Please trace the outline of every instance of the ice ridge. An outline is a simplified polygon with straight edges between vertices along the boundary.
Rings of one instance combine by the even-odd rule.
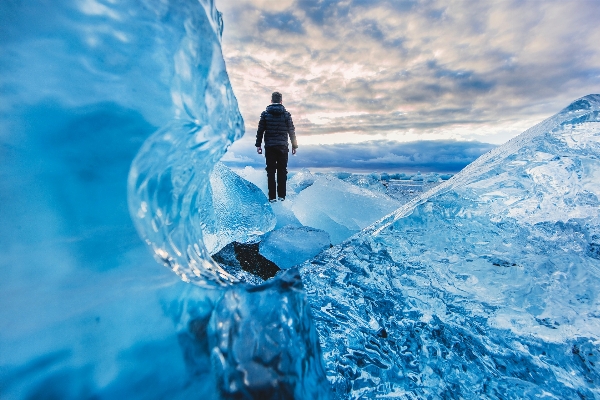
[[[396,396],[403,398],[534,398],[548,395],[557,398],[599,398],[600,366],[597,362],[600,338],[600,257],[600,215],[600,96],[591,94],[576,101],[562,111],[476,160],[453,178],[417,198],[350,239],[303,264],[301,271],[324,354],[328,377],[340,397],[357,399]]]
[[[181,2],[175,9],[185,17],[185,32],[180,38],[174,58],[174,75],[171,86],[171,95],[174,111],[173,117],[145,141],[131,165],[128,183],[128,200],[131,216],[140,235],[150,247],[156,259],[179,275],[184,281],[210,287],[230,284],[238,280],[212,260],[203,239],[207,232],[212,233],[211,246],[218,247],[227,244],[215,239],[216,225],[210,183],[210,175],[213,167],[226,151],[230,144],[243,135],[243,122],[226,73],[220,46],[220,37],[222,30],[222,21],[211,2],[200,2],[204,9],[215,11],[206,13],[192,2]]]

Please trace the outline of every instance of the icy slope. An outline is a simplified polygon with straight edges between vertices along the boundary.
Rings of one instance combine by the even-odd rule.
[[[316,321],[329,379],[342,397],[367,398],[390,395],[400,398],[533,398],[544,396],[555,398],[600,398],[600,366],[598,362],[600,331],[600,200],[600,95],[588,95],[509,142],[479,158],[460,173],[339,246],[304,264],[301,270]]]

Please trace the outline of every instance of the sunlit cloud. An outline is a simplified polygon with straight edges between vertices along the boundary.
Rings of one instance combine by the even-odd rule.
[[[217,7],[222,11],[225,24],[223,50],[230,78],[246,123],[247,136],[254,136],[259,115],[269,103],[271,91],[283,92],[283,102],[294,118],[300,146],[357,143],[373,140],[399,142],[446,140],[500,144],[555,113],[578,97],[600,91],[600,6],[593,0],[480,2],[476,1],[308,0],[267,1],[263,0],[217,0]],[[246,139],[236,146],[251,145],[252,140]]]

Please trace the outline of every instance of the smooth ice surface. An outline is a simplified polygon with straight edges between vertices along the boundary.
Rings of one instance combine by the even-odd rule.
[[[437,173],[426,174],[427,183],[423,183],[423,178],[420,173],[412,175],[396,174],[391,175],[374,173],[368,174],[355,174],[343,172],[311,173],[307,168],[289,175],[287,183],[288,194],[285,201],[271,204],[277,220],[275,230],[288,225],[307,226],[326,231],[334,244],[339,243],[393,211],[425,190],[435,186],[442,180]],[[267,176],[264,170],[247,167],[235,170],[238,175],[260,187],[263,192],[267,194]],[[410,181],[413,185],[400,184],[398,178],[415,179],[419,182]]]
[[[600,299],[599,295],[600,279],[600,95],[590,95],[574,102],[564,110],[476,160],[456,176],[414,200],[346,242],[305,263],[301,269],[323,348],[328,376],[341,398],[376,398],[395,395],[401,398],[600,398]]]
[[[301,222],[297,218],[292,210],[292,207],[294,199],[294,195],[288,195],[285,201],[279,201],[275,203],[271,203],[272,209],[276,217],[277,222],[276,223],[275,229],[279,229],[289,225],[296,226],[303,226]]]
[[[287,269],[313,257],[325,249],[330,247],[331,241],[328,233],[322,230],[308,227],[288,225],[280,229],[270,232],[264,236],[260,243],[259,251],[261,255],[275,263],[280,268]]]
[[[265,169],[256,169],[252,167],[248,166],[243,169],[238,169],[233,171],[243,178],[248,181],[251,182],[261,189],[266,196],[268,196],[267,175]]]
[[[329,175],[317,176],[313,184],[300,192],[293,201],[292,209],[295,215],[303,225],[323,230],[329,233],[333,244],[337,244],[398,208],[400,203],[386,195],[356,186]]]
[[[241,243],[254,240],[259,236],[270,231],[275,227],[277,220],[266,196],[257,186],[236,174],[222,163],[216,163],[210,178],[210,187],[212,194],[211,218],[202,220],[203,239],[209,254],[214,254],[229,243],[236,241]]]
[[[315,176],[307,169],[303,169],[296,173],[288,179],[287,186],[289,190],[298,193],[312,185],[315,181]]]

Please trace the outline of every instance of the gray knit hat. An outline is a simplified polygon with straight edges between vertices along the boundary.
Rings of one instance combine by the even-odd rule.
[[[272,94],[272,98],[271,102],[274,103],[281,103],[282,101],[282,94],[278,92],[273,92]]]

